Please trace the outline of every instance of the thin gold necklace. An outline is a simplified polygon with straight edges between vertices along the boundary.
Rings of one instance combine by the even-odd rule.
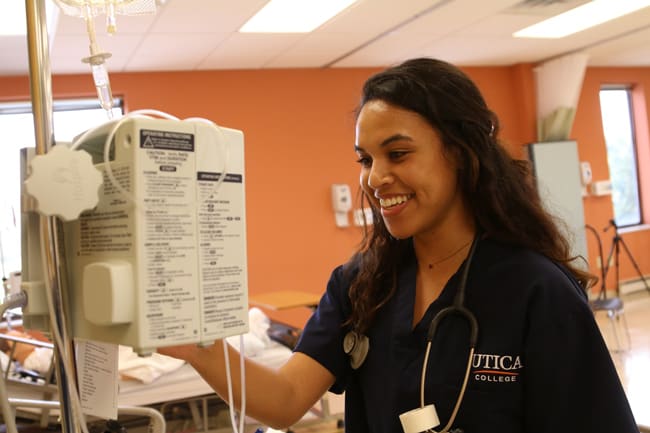
[[[450,259],[456,255],[469,245],[472,241],[470,240],[459,248],[447,256],[433,263],[429,263],[428,266],[429,269],[433,269],[436,266]]]

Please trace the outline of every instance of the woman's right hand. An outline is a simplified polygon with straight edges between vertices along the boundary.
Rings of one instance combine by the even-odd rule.
[[[157,350],[158,353],[164,355],[183,360],[191,364],[193,360],[195,360],[200,357],[209,356],[215,350],[217,350],[217,345],[219,350],[223,351],[222,345],[216,343],[221,343],[220,341],[216,342],[209,346],[200,346],[197,344],[188,344],[163,347],[159,347]]]

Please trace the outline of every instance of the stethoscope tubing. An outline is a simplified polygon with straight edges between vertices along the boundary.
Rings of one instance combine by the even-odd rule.
[[[468,309],[464,305],[466,284],[471,264],[480,236],[478,233],[474,238],[467,257],[457,292],[452,305],[443,309],[434,316],[429,326],[427,337],[427,344],[422,369],[420,388],[420,402],[422,409],[425,405],[424,396],[424,392],[426,380],[426,372],[433,339],[441,322],[447,315],[454,314],[460,315],[466,319],[470,326],[470,333],[469,356],[463,381],[456,403],[446,426],[438,433],[444,433],[448,432],[455,419],[465,394],[466,389],[470,373],[473,356],[477,342],[479,329],[477,320],[473,313]]]

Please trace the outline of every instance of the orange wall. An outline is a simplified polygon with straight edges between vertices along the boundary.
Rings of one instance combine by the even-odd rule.
[[[322,293],[332,268],[347,259],[360,239],[358,228],[335,228],[330,201],[330,184],[348,182],[356,192],[358,169],[353,151],[354,129],[353,111],[363,82],[375,69],[289,69],[281,70],[210,71],[112,74],[111,79],[114,96],[123,96],[128,111],[146,108],[162,110],[178,117],[205,117],[221,125],[245,131],[246,161],[249,273],[250,294],[286,289]],[[489,104],[500,118],[503,139],[515,156],[523,157],[522,146],[536,139],[534,77],[531,64],[509,67],[469,67],[465,69],[481,88]],[[604,148],[597,104],[597,82],[606,77],[619,79],[617,74],[629,74],[629,79],[650,78],[647,69],[631,70],[588,70],[573,132],[580,145],[581,160],[588,160],[592,163],[595,179],[607,178]],[[56,98],[94,96],[94,89],[90,75],[53,76],[53,93]],[[29,99],[29,85],[27,77],[0,77],[0,100]],[[601,228],[611,216],[611,205],[606,198],[586,198],[585,203],[589,222]],[[308,312],[290,312],[271,316],[299,324],[308,316]],[[641,232],[633,247],[638,248],[649,236]],[[646,260],[643,269],[650,270],[650,260]]]
[[[599,93],[601,86],[608,84],[621,84],[633,86],[633,103],[635,110],[635,121],[639,164],[641,177],[639,179],[644,218],[646,222],[650,221],[650,165],[649,114],[645,107],[650,107],[650,68],[588,68],[585,75],[571,137],[578,141],[580,161],[590,161],[594,180],[604,180],[610,178],[600,110]],[[606,233],[602,231],[613,217],[613,208],[610,196],[590,196],[584,198],[585,222],[597,229],[601,237],[603,252],[605,259],[611,247],[613,235],[611,227]],[[650,229],[632,231],[620,234],[644,276],[650,273],[650,255],[647,250],[650,239]],[[620,252],[620,280],[637,279],[639,275],[625,251]],[[589,258],[592,264],[592,272],[600,274],[600,270],[595,267],[595,259],[598,255],[597,238],[591,233],[587,233]],[[614,288],[616,284],[614,272],[610,271],[607,278],[608,288]]]

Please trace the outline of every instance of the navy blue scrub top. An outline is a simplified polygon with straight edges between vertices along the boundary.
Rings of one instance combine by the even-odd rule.
[[[613,363],[583,292],[561,267],[535,252],[482,239],[477,248],[467,282],[465,305],[475,314],[479,325],[478,342],[473,359],[466,393],[453,427],[462,429],[465,433],[566,432],[636,433],[638,430]],[[337,379],[330,391],[345,394],[345,432],[402,432],[399,415],[420,406],[420,383],[428,326],[435,314],[453,302],[460,277],[460,269],[448,282],[439,297],[431,304],[420,322],[412,328],[417,264],[412,249],[399,276],[397,292],[380,311],[368,332],[369,350],[366,360],[359,369],[353,370],[343,348],[343,338],[350,328],[341,326],[352,311],[348,295],[349,281],[341,266],[334,270],[318,307],[306,325],[295,350],[311,357],[331,372]],[[460,316],[448,315],[441,322],[433,342],[426,375],[425,404],[434,404],[440,419],[439,430],[447,424],[460,390],[469,354],[469,325]]]

